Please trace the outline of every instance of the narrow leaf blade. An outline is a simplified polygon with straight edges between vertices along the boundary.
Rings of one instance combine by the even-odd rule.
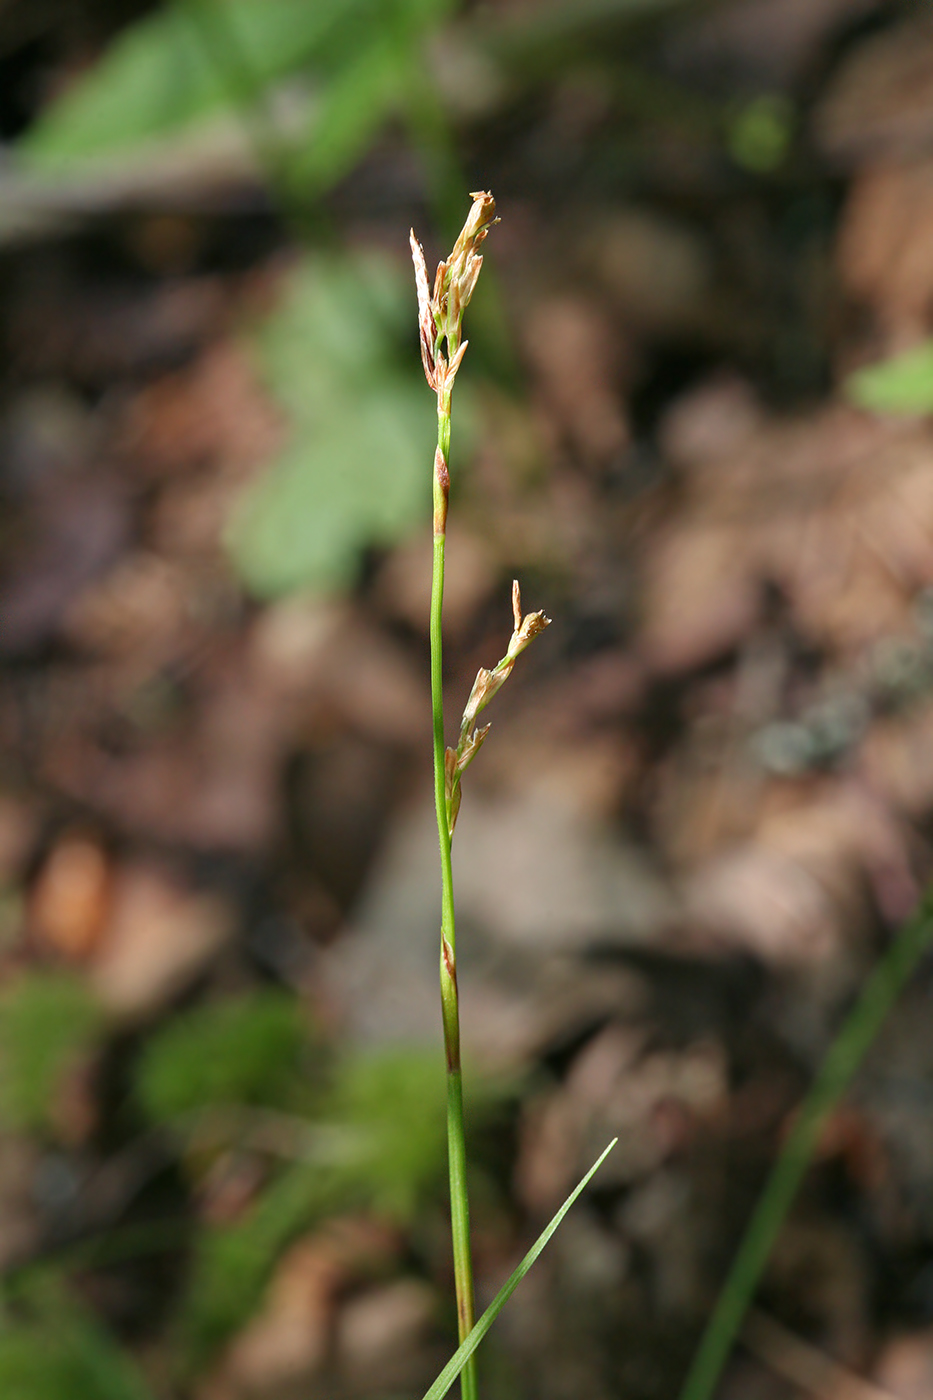
[[[504,1285],[424,1396],[422,1400],[442,1400],[467,1362],[477,1349],[518,1284],[538,1258],[570,1209],[619,1140],[614,1138],[561,1206]]]

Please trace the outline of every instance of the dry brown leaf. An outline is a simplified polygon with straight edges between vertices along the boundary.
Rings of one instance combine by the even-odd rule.
[[[759,613],[760,593],[755,566],[740,529],[727,522],[689,521],[676,523],[649,544],[645,566],[640,643],[649,666],[662,673],[688,670],[730,650],[750,631]]]
[[[76,645],[99,654],[124,655],[132,652],[137,663],[150,670],[166,663],[178,651],[186,624],[191,618],[192,579],[174,564],[150,552],[139,551],[127,555],[103,578],[83,589],[66,612],[62,627],[64,635]]]
[[[336,1331],[336,1364],[353,1386],[370,1391],[374,1387],[408,1387],[423,1382],[425,1367],[424,1344],[430,1331],[436,1310],[436,1295],[426,1282],[412,1278],[403,1278],[365,1291],[347,1300],[338,1313]]]
[[[136,469],[159,479],[189,476],[192,470],[207,467],[241,478],[255,465],[268,460],[282,442],[283,425],[261,385],[245,350],[233,341],[214,341],[197,360],[183,370],[160,378],[130,399],[117,441],[118,450],[133,460]]]
[[[864,886],[869,881],[879,906],[892,919],[906,917],[918,894],[910,871],[904,836],[886,809],[856,787],[832,780],[797,788],[775,783],[769,790],[779,799],[771,808],[763,806],[754,838],[713,858],[684,881],[684,894],[689,924],[704,932],[715,946],[739,945],[764,962],[780,967],[822,969],[831,979],[849,976],[852,949],[857,949],[868,919]],[[791,800],[780,800],[782,790]]]
[[[694,229],[649,209],[633,206],[597,223],[586,242],[586,256],[628,324],[657,333],[696,328],[709,309],[713,278],[709,250]]]
[[[113,874],[110,861],[99,841],[89,834],[73,831],[64,835],[55,845],[46,860],[31,893],[29,905],[29,923],[39,940],[48,948],[70,959],[85,959],[93,953],[101,940],[111,911],[113,890]]]
[[[776,585],[790,604],[800,631],[817,643],[851,657],[873,641],[908,626],[913,596],[930,580],[933,561],[933,435],[926,425],[882,424],[844,407],[833,407],[807,419],[773,422],[738,449],[691,478],[676,515],[643,540],[643,645],[648,660],[662,671],[689,669],[732,649],[753,628],[764,584]]]
[[[515,1187],[522,1201],[539,1214],[549,1214],[572,1187],[587,1153],[605,1136],[619,1135],[606,1181],[629,1184],[654,1170],[693,1133],[694,1123],[715,1116],[722,1110],[727,1091],[726,1067],[720,1046],[700,1040],[682,1049],[646,1051],[644,1030],[612,1023],[590,1039],[575,1058],[563,1083],[556,1089],[529,1102],[524,1113]]]
[[[917,710],[902,716],[876,719],[866,735],[861,750],[861,765],[868,783],[882,798],[913,818],[923,817],[933,806],[933,705],[927,703]]]
[[[536,373],[540,412],[550,422],[555,439],[564,441],[584,462],[603,469],[629,445],[629,427],[616,384],[619,373],[619,333],[603,311],[578,296],[539,301],[530,308],[525,319],[525,347]]]
[[[886,1343],[874,1369],[874,1379],[894,1400],[928,1400],[933,1393],[933,1329],[927,1329],[897,1334]]]
[[[448,524],[445,561],[444,612],[445,633],[450,636],[462,631],[470,622],[479,606],[490,597],[497,583],[496,559],[490,546],[476,534],[455,524]],[[432,554],[430,537],[420,535],[391,552],[380,569],[376,585],[376,596],[379,607],[390,616],[400,618],[420,632],[427,632],[431,592]]]
[[[191,982],[232,935],[235,916],[230,906],[217,895],[193,891],[159,865],[138,863],[122,868],[115,879],[111,913],[102,942],[90,971],[91,984],[111,1014],[121,1019],[136,1020],[154,1012]]]
[[[907,347],[930,331],[930,304],[933,297],[933,161],[871,166],[857,176],[847,200],[840,227],[837,258],[841,278],[848,293],[875,312],[882,342],[873,346],[876,357]],[[931,119],[933,123],[933,95],[931,91]]]
[[[334,1219],[293,1246],[280,1260],[267,1291],[264,1306],[229,1348],[213,1381],[234,1396],[263,1396],[294,1393],[294,1386],[307,1386],[329,1358],[340,1294],[350,1282],[387,1266],[396,1255],[397,1241],[393,1233],[375,1221],[350,1217]]]
[[[864,40],[846,59],[815,114],[816,139],[825,151],[836,158],[852,161],[884,155],[903,157],[928,149],[933,130],[933,24],[928,13],[919,13],[913,18]]]

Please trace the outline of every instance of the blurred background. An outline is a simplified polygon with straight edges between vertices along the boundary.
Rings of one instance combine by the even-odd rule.
[[[447,1228],[427,642],[434,403],[420,367],[408,230],[414,224],[433,267],[483,187],[499,200],[455,399],[446,664],[451,735],[477,668],[501,657],[511,628],[510,580],[554,619],[493,705],[491,737],[468,776],[455,846],[477,1278],[483,1306],[610,1136],[620,1143],[483,1347],[489,1400],[672,1400],[774,1153],[846,1007],[923,888],[933,861],[933,198],[933,23],[921,0],[4,0],[0,13],[0,1393],[13,1400],[407,1400],[423,1393],[456,1337]],[[824,1136],[721,1391],[748,1400],[933,1397],[933,1048],[929,965],[914,980]]]

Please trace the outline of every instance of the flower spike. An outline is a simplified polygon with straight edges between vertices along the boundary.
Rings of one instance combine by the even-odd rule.
[[[478,251],[490,229],[498,220],[495,214],[495,200],[487,191],[472,193],[473,205],[448,259],[439,263],[434,280],[433,291],[429,290],[428,274],[422,247],[412,229],[410,239],[418,301],[420,342],[423,367],[429,387],[436,391],[440,402],[449,393],[467,343],[461,341],[462,318],[475,290],[483,260]],[[446,340],[446,359],[440,344]]]
[[[478,751],[489,730],[489,724],[480,729],[475,728],[477,717],[495,695],[510,675],[518,657],[538,634],[550,625],[550,619],[541,611],[522,616],[519,581],[514,580],[512,590],[513,630],[506,653],[494,669],[480,668],[475,680],[463,714],[459,739],[456,749],[447,748],[445,756],[446,795],[449,831],[452,837],[460,804],[460,779]]]

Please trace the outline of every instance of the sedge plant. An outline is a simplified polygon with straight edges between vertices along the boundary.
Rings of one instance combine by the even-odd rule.
[[[437,397],[438,438],[434,464],[434,556],[430,624],[435,793],[442,878],[440,978],[448,1089],[448,1133],[452,1234],[460,1345],[422,1400],[442,1400],[459,1374],[463,1400],[477,1400],[475,1353],[496,1317],[614,1145],[614,1139],[566,1200],[481,1317],[475,1322],[466,1174],[451,844],[460,804],[460,781],[485,739],[490,726],[477,727],[477,718],[510,674],[519,655],[550,622],[542,611],[522,616],[519,586],[513,583],[513,632],[504,657],[491,671],[481,667],[464,711],[456,747],[445,747],[442,693],[442,614],[448,497],[452,389],[468,343],[462,339],[462,320],[482,267],[480,248],[496,219],[493,196],[479,191],[449,258],[439,265],[431,291],[422,247],[412,231],[411,244],[417,286],[422,360],[427,381]],[[845,1091],[910,976],[933,943],[933,889],[896,936],[845,1019],[779,1153],[712,1312],[679,1400],[711,1400],[778,1236],[815,1149],[823,1125]]]
[[[462,1400],[478,1400],[475,1350],[516,1286],[546,1244],[568,1210],[614,1144],[607,1149],[568,1198],[477,1323],[475,1316],[464,1125],[454,900],[451,846],[460,805],[461,779],[487,736],[489,724],[477,728],[477,719],[511,673],[518,657],[550,623],[542,611],[523,615],[518,581],[512,589],[513,630],[505,655],[492,670],[480,668],[464,710],[456,746],[445,746],[442,671],[442,620],[448,507],[452,391],[468,342],[462,339],[462,318],[475,290],[484,259],[479,250],[497,219],[493,195],[484,191],[473,193],[471,210],[448,258],[438,264],[432,290],[422,247],[412,230],[410,237],[416,284],[421,355],[427,384],[436,393],[438,430],[433,473],[433,565],[430,622],[431,679],[435,799],[441,870],[440,990],[447,1079],[447,1122],[452,1242],[460,1347],[428,1392],[424,1400],[440,1400],[460,1374]]]

